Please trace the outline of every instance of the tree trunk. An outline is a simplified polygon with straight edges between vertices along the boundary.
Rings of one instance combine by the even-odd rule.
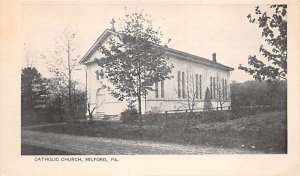
[[[139,125],[140,137],[143,138],[143,126],[142,117],[142,113],[141,108],[142,110],[142,104],[141,100],[142,98],[141,83],[141,79],[140,64],[138,64],[138,92],[137,90],[138,94],[138,104],[139,120]]]
[[[141,106],[142,107],[141,99],[141,95],[139,95],[138,98],[138,105],[139,119],[139,124],[140,134],[142,138],[143,129],[142,114],[141,108],[142,110]]]
[[[69,74],[68,87],[69,103],[70,117],[74,116],[73,115],[72,101],[71,96],[71,82],[72,84],[71,79],[71,65],[70,61],[71,63],[70,58],[70,46],[68,42],[68,47],[67,51],[68,57],[68,72]]]
[[[184,132],[186,136],[185,139],[185,143],[190,143],[191,141],[191,136],[190,131],[191,121],[193,117],[193,109],[190,109],[189,111],[189,115],[187,117],[187,122],[185,127]]]

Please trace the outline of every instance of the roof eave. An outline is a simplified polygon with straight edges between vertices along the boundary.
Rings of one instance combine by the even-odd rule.
[[[215,64],[217,63],[209,62],[209,60],[208,59],[202,58],[200,59],[206,60],[204,61],[203,61],[199,59],[201,57],[197,56],[195,56],[188,53],[184,53],[189,55],[193,57],[188,57],[182,54],[181,54],[177,52],[181,52],[182,51],[175,52],[178,50],[172,49],[170,51],[170,48],[165,48],[166,54],[171,54],[181,58],[182,59],[184,59],[188,61],[192,61],[196,63],[200,63],[204,65],[207,65],[208,66],[217,68],[228,71],[232,71],[235,69],[221,64],[219,63]],[[198,57],[196,58],[194,57]]]
[[[230,67],[223,65],[219,63],[214,63],[213,61],[194,55],[180,51],[175,49],[163,47],[163,49],[167,52],[171,54],[173,54],[185,59],[186,60],[193,61],[199,63],[201,63],[208,66],[215,67],[228,71],[233,71],[234,69]],[[109,35],[113,34],[117,34],[119,33],[109,30],[111,29],[106,29],[96,41],[93,45],[87,52],[84,56],[79,62],[81,64],[86,65],[92,63],[93,63],[93,61],[89,62],[86,62],[87,60],[94,51],[99,44],[100,43],[104,41]],[[188,57],[184,55],[188,55],[190,57]]]
[[[101,35],[94,43],[91,48],[90,48],[79,62],[80,64],[84,64],[85,66],[86,62],[86,61],[96,48],[99,44],[100,43],[102,43],[100,42],[104,40],[110,35],[115,33],[117,33],[110,30],[111,29],[106,29]]]

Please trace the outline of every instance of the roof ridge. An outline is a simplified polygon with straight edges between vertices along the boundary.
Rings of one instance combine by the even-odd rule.
[[[177,53],[182,55],[186,55],[187,58],[188,56],[198,60],[199,61],[207,62],[214,65],[219,65],[217,66],[223,67],[229,70],[235,70],[232,68],[217,62],[215,62],[206,58],[192,54],[189,53],[184,51],[181,51],[177,49],[171,48],[164,46],[160,45],[164,50],[175,53],[177,52]],[[86,53],[83,58],[79,61],[79,63],[83,63],[86,57],[90,55],[90,53],[94,48],[100,41],[100,40],[104,35],[106,32],[110,32],[112,34],[119,34],[119,33],[110,29],[105,29],[103,33],[98,37],[96,41],[92,46]]]
[[[196,54],[191,54],[187,52],[179,50],[172,48],[165,48],[165,50],[172,50],[174,52],[178,52],[178,53],[187,55],[196,58],[194,59],[199,59],[197,60],[201,59],[206,62],[208,61],[209,63],[217,65],[228,68],[228,69],[232,69],[233,71],[233,68],[222,64],[217,62],[215,62],[209,59],[199,56],[195,55]]]

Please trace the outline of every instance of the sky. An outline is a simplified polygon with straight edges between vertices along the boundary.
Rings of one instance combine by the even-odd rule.
[[[171,41],[168,46],[175,49],[210,59],[212,58],[212,53],[216,53],[218,62],[235,69],[232,73],[231,80],[242,82],[254,79],[244,71],[238,70],[238,64],[247,65],[247,59],[249,55],[258,54],[258,49],[262,42],[261,33],[257,25],[248,22],[247,15],[254,12],[255,5],[235,5],[231,4],[221,5],[213,5],[162,3],[149,3],[145,4],[123,3],[79,3],[71,4],[66,3],[62,4],[54,3],[31,3],[29,2],[22,5],[22,29],[23,33],[22,40],[24,44],[24,54],[22,66],[26,66],[28,57],[30,62],[34,66],[46,77],[52,76],[48,71],[46,65],[39,55],[44,54],[46,55],[53,51],[55,45],[54,40],[66,28],[77,32],[76,49],[76,54],[83,56],[103,32],[106,28],[111,28],[111,21],[113,17],[116,21],[115,26],[116,30],[120,29],[122,19],[128,14],[141,10],[150,15],[155,28],[160,27],[163,34],[162,41],[166,42],[170,37]],[[76,79],[84,83],[84,70],[76,72]]]

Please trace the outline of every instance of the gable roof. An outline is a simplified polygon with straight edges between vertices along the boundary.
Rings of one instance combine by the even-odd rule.
[[[232,68],[205,58],[187,53],[185,52],[170,48],[166,47],[163,47],[166,53],[166,55],[171,55],[176,57],[177,58],[188,61],[196,63],[199,63],[208,66],[224,70],[229,71],[233,71],[234,69]],[[113,34],[117,35],[118,33],[108,29],[106,29],[96,41],[93,45],[87,52],[84,56],[79,62],[81,64],[87,64],[87,62],[86,62],[91,55],[95,52],[100,45],[102,43],[112,34]]]
[[[85,63],[88,59],[95,51],[100,45],[101,44],[112,34],[117,34],[117,33],[111,30],[107,29],[100,35],[100,36],[92,46],[83,57],[79,62],[81,64],[87,64]]]

